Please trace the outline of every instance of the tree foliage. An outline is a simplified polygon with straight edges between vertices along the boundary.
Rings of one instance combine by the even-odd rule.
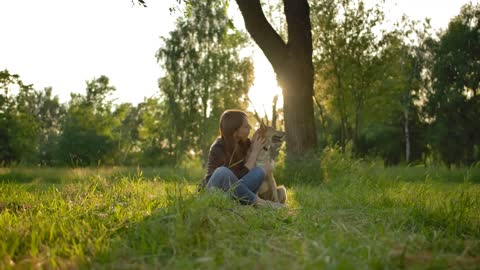
[[[35,90],[32,85],[24,84],[19,75],[9,73],[8,70],[0,71],[0,115],[0,139],[2,142],[0,145],[0,159],[2,163],[45,163],[51,153],[49,145],[53,144],[58,133],[59,129],[59,124],[63,111],[63,107],[59,104],[58,97],[52,97],[50,87],[40,91]]]
[[[480,127],[480,10],[480,4],[467,4],[462,9],[460,14],[451,20],[447,30],[440,35],[440,40],[431,42],[431,50],[433,55],[431,73],[431,88],[427,95],[426,111],[429,118],[433,120],[431,134],[433,146],[437,149],[440,157],[446,164],[470,164],[480,157],[480,137],[478,131]]]
[[[337,119],[339,132],[338,137],[341,148],[345,149],[347,142],[353,140],[354,149],[358,148],[359,138],[365,119],[365,115],[368,103],[375,95],[375,85],[381,78],[377,76],[381,70],[378,56],[381,50],[382,40],[375,35],[374,30],[384,22],[384,14],[380,6],[367,7],[364,1],[347,0],[343,1],[327,0],[329,1],[311,1],[312,11],[314,44],[316,49],[314,53],[314,61],[316,69],[317,91],[318,99],[322,101],[324,106],[332,111]]]
[[[109,79],[105,75],[86,83],[86,95],[76,94],[71,94],[71,98],[62,127],[62,132],[59,141],[58,153],[60,159],[64,164],[79,165],[112,164],[116,145],[115,137],[113,132],[119,124],[112,110],[112,102],[105,99],[116,89],[109,84]]]
[[[470,165],[480,160],[480,100],[479,95],[480,73],[480,5],[466,4],[458,16],[454,17],[445,31],[433,35],[427,19],[423,24],[405,18],[388,31],[379,29],[385,19],[381,5],[369,6],[362,0],[310,0],[307,6],[304,1],[237,1],[250,33],[271,61],[279,80],[284,82],[284,100],[290,101],[284,121],[299,120],[298,125],[289,126],[301,131],[308,121],[300,121],[309,111],[292,109],[312,96],[303,96],[308,90],[310,71],[308,67],[308,33],[310,29],[303,17],[297,22],[292,21],[295,7],[305,13],[310,7],[313,44],[312,51],[314,66],[316,124],[321,147],[338,145],[359,158],[381,158],[388,165],[417,162],[442,162],[449,165]],[[248,42],[246,35],[235,30],[226,13],[228,1],[188,1],[186,13],[179,17],[173,31],[165,38],[156,58],[166,72],[159,80],[160,96],[147,98],[137,105],[128,103],[114,104],[110,96],[116,90],[105,75],[87,82],[84,94],[72,94],[68,104],[61,104],[51,88],[38,90],[7,70],[0,71],[0,164],[70,165],[83,166],[107,164],[158,166],[177,163],[190,157],[205,159],[209,145],[218,134],[218,119],[224,110],[230,108],[247,109],[247,93],[253,81],[253,66],[250,59],[240,57],[243,48]],[[293,132],[289,137],[301,141],[306,138],[302,134]],[[261,18],[265,9],[270,22]],[[295,150],[303,149],[301,143],[297,143]],[[266,30],[264,38],[258,34]]]
[[[168,37],[163,39],[164,43],[157,53],[157,58],[167,73],[159,81],[159,86],[169,118],[171,136],[167,135],[167,143],[174,152],[174,156],[178,161],[188,153],[202,153],[205,160],[209,145],[218,133],[218,120],[221,114],[225,109],[232,108],[246,109],[247,104],[246,95],[253,81],[253,67],[250,58],[240,58],[239,51],[246,43],[247,39],[244,34],[233,29],[226,13],[227,4],[219,4],[215,0],[191,2],[189,6],[189,15],[178,19],[175,28]]]

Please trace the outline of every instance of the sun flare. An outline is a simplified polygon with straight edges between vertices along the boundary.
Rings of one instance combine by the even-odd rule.
[[[253,56],[254,62],[254,72],[255,78],[252,86],[249,91],[248,95],[251,101],[247,109],[252,112],[256,110],[262,118],[266,113],[269,120],[272,118],[272,104],[275,95],[278,95],[277,108],[278,109],[283,107],[283,97],[281,88],[278,86],[275,74],[271,65],[263,55],[259,56]]]

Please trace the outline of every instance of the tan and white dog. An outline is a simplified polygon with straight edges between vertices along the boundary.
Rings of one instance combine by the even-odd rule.
[[[287,195],[286,188],[282,185],[278,187],[273,174],[274,164],[274,160],[277,155],[280,148],[285,139],[285,133],[277,130],[272,127],[267,126],[262,123],[259,129],[254,132],[253,137],[258,136],[261,138],[265,138],[266,142],[266,146],[260,151],[257,157],[256,166],[263,167],[266,173],[264,180],[257,191],[259,197],[265,200],[282,203],[286,203],[287,199]]]

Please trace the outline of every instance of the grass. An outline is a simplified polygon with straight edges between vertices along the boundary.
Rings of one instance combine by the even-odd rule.
[[[451,171],[431,168],[384,168],[352,161],[334,153],[326,154],[315,170],[290,175],[279,170],[279,181],[288,185],[289,209],[258,209],[237,204],[222,192],[196,192],[196,186],[202,176],[200,168],[164,169],[113,168],[94,169],[10,168],[0,169],[0,269],[85,269],[149,269],[153,268],[212,269],[222,268],[231,269],[436,269],[450,268],[480,269],[480,191],[478,168]],[[310,180],[302,184],[300,177]]]

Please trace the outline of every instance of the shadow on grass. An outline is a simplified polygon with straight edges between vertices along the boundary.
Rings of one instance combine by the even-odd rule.
[[[10,168],[0,168],[0,183],[15,183],[24,184],[28,183],[41,184],[63,184],[87,182],[93,178],[104,178],[112,181],[116,181],[120,179],[126,178],[134,180],[144,180],[148,181],[155,180],[159,180],[167,182],[173,182],[186,181],[194,183],[199,183],[203,177],[203,169],[195,167],[190,168],[180,167],[176,168],[170,167],[149,168],[129,167],[111,167],[89,168],[64,168],[42,167],[14,167]]]
[[[16,168],[12,171],[0,168],[0,175],[17,176],[26,183],[46,182],[53,183],[88,182],[94,178],[93,185],[70,185],[73,191],[63,190],[58,196],[59,200],[81,206],[72,219],[75,224],[83,219],[82,214],[93,219],[92,223],[105,230],[106,247],[95,250],[95,240],[88,240],[93,247],[84,251],[94,257],[85,268],[129,269],[150,268],[258,268],[262,269],[285,268],[298,268],[321,269],[331,265],[331,260],[340,260],[346,253],[356,259],[349,262],[366,262],[359,251],[364,245],[365,238],[356,238],[358,250],[352,249],[351,239],[337,232],[328,234],[335,222],[343,225],[342,221],[353,217],[366,226],[377,221],[375,217],[382,219],[386,230],[391,230],[394,236],[402,235],[394,230],[422,236],[452,229],[449,225],[463,220],[437,212],[431,213],[431,209],[422,204],[432,198],[421,193],[410,194],[411,201],[399,201],[387,194],[382,198],[383,185],[394,188],[391,192],[405,192],[388,183],[399,182],[398,178],[372,175],[365,171],[361,172],[337,170],[339,180],[332,178],[327,184],[317,185],[318,190],[313,189],[314,184],[294,186],[287,183],[287,188],[298,189],[302,186],[302,192],[291,196],[302,209],[297,213],[265,211],[238,205],[223,194],[194,193],[194,188],[203,174],[192,169],[158,168],[64,169],[45,169],[41,171],[27,168],[23,171]],[[478,230],[474,232],[468,223],[466,229],[461,226],[451,234],[451,238],[480,237]],[[319,172],[313,168],[305,171],[306,176],[314,179]],[[451,205],[462,206],[462,198],[458,195]],[[88,224],[82,227],[91,232],[95,226]],[[88,212],[84,209],[82,203],[91,208]],[[18,208],[17,203],[6,207]],[[357,212],[361,208],[367,216]],[[453,209],[449,213],[463,213]],[[310,255],[309,260],[305,259],[305,254]],[[13,181],[6,176],[6,182]],[[370,194],[376,200],[370,201]],[[472,250],[479,251],[478,245]],[[16,191],[7,187],[6,191]],[[331,239],[326,244],[321,241]],[[96,203],[103,207],[97,209]],[[378,234],[372,233],[372,239]],[[33,180],[39,177],[44,180]],[[461,247],[466,248],[462,241]],[[381,267],[384,261],[379,261]]]
[[[214,269],[221,266],[227,268],[242,268],[262,265],[263,261],[267,262],[268,254],[280,251],[271,249],[264,243],[279,241],[271,237],[281,230],[285,234],[284,225],[290,223],[289,214],[282,210],[266,209],[259,209],[249,206],[243,206],[231,199],[228,194],[221,191],[207,191],[199,193],[191,193],[179,184],[166,191],[164,205],[140,220],[126,223],[110,236],[110,249],[98,254],[88,267],[113,269],[166,268],[193,269],[204,268]],[[278,259],[275,263],[287,263],[289,258]]]

